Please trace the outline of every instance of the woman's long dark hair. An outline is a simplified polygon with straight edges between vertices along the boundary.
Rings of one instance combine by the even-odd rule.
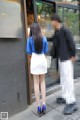
[[[43,43],[42,38],[41,29],[39,23],[33,23],[30,28],[30,36],[32,36],[34,40],[34,45],[36,53],[39,54],[41,53],[43,47]]]

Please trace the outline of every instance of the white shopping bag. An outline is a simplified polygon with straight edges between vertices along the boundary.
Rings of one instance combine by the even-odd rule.
[[[51,64],[51,58],[53,57],[49,56],[46,56],[47,62],[47,68],[50,68]]]

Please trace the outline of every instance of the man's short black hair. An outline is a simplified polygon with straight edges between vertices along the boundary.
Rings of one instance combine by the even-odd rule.
[[[52,21],[57,21],[61,23],[62,21],[60,17],[57,13],[56,14],[55,12],[51,18]]]

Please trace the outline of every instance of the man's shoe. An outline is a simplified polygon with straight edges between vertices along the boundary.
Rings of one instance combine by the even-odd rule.
[[[79,109],[76,107],[76,103],[71,103],[73,104],[66,104],[66,105],[63,112],[64,115],[70,115]]]
[[[56,103],[59,104],[65,104],[66,102],[67,101],[63,98],[60,97],[56,99]]]
[[[41,107],[39,105],[37,109],[37,114],[38,114],[40,118],[41,116]]]
[[[42,114],[46,114],[46,105],[43,105],[42,108]]]

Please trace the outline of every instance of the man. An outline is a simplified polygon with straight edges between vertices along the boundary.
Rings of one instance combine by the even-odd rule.
[[[74,82],[73,75],[74,77],[73,72],[73,65],[76,58],[75,57],[76,50],[75,49],[75,45],[71,32],[66,28],[62,25],[60,17],[55,13],[52,17],[51,20],[52,20],[52,24],[55,30],[55,34],[53,38],[53,45],[56,45],[54,46],[56,47],[53,46],[53,49],[56,48],[56,55],[58,59],[59,66],[60,78],[60,82],[62,89],[62,96],[56,99],[58,100],[56,101],[58,104],[65,103],[66,103],[66,104],[63,111],[64,114],[71,114],[76,111],[77,111],[76,102],[74,91]]]

